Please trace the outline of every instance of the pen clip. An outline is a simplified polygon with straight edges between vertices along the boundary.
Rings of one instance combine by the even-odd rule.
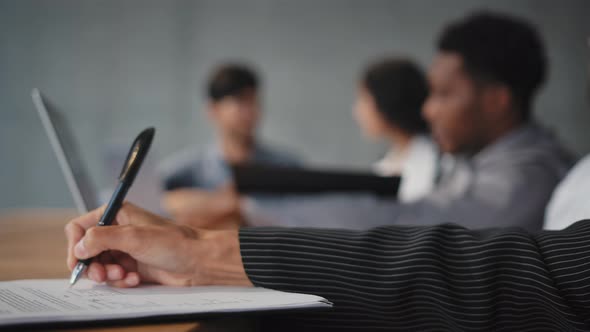
[[[152,140],[155,133],[155,129],[153,127],[149,127],[141,132],[135,139],[129,152],[119,177],[119,181],[123,181],[124,179],[128,179],[132,180],[136,175],[151,145]]]

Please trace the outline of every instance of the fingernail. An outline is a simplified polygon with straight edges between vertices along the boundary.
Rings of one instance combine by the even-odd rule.
[[[81,239],[76,245],[74,249],[74,254],[75,252],[76,257],[81,258],[85,258],[88,256],[88,252],[85,247],[83,242]]]

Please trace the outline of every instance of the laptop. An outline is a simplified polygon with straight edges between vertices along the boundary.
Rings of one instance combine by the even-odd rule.
[[[75,141],[64,117],[50,104],[45,101],[41,93],[38,89],[33,89],[31,95],[34,104],[58,161],[62,172],[64,176],[69,190],[73,197],[77,211],[82,214],[94,209],[100,206],[96,190],[79,155]]]
[[[38,89],[33,89],[31,95],[34,104],[58,161],[69,190],[73,197],[77,211],[82,214],[94,209],[107,202],[115,187],[99,191],[92,181],[81,157],[74,137],[66,119]],[[155,173],[155,167],[147,162],[151,159],[149,157],[144,164],[128,194],[126,200],[158,214],[165,214],[160,207],[160,200],[161,186]],[[107,174],[115,179],[118,177],[130,146],[125,146],[123,150],[119,149],[115,156],[104,157]]]

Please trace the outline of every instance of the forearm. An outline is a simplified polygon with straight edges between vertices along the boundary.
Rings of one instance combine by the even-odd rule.
[[[415,330],[476,330],[506,327],[534,327],[562,330],[574,327],[583,328],[588,308],[584,306],[589,299],[587,295],[574,299],[564,288],[573,290],[581,284],[561,275],[560,270],[546,264],[546,260],[560,259],[551,255],[551,246],[578,236],[575,232],[566,233],[561,239],[557,235],[543,234],[536,238],[518,230],[498,232],[474,232],[451,224],[432,227],[384,227],[364,232],[269,228],[243,229],[240,234],[241,253],[246,272],[254,285],[289,291],[312,293],[325,297],[335,303],[335,311],[314,315],[300,315],[291,324],[299,324],[303,327],[315,326],[339,329],[381,328]],[[577,280],[590,276],[590,272],[584,270]],[[585,241],[590,244],[590,225],[586,224],[588,230]],[[590,262],[586,258],[577,265]]]

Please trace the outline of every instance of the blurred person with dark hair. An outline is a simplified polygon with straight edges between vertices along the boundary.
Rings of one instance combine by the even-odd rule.
[[[374,171],[383,176],[401,175],[402,179],[398,197],[401,202],[410,202],[418,200],[430,192],[433,188],[436,171],[438,154],[436,146],[429,137],[429,128],[421,113],[422,106],[428,94],[428,86],[425,76],[417,65],[408,60],[396,58],[386,58],[368,65],[359,82],[354,112],[355,117],[365,135],[372,139],[384,139],[391,147],[383,159],[374,164]]]
[[[247,66],[235,63],[218,66],[210,75],[206,89],[208,102],[207,115],[215,130],[216,141],[200,152],[196,147],[191,147],[164,161],[160,166],[164,187],[168,191],[163,200],[164,208],[173,215],[186,214],[198,207],[196,202],[203,194],[200,190],[211,191],[231,186],[231,178],[229,165],[248,162],[292,165],[297,163],[297,158],[289,153],[277,150],[261,143],[255,135],[261,114],[260,83],[257,74]]]

